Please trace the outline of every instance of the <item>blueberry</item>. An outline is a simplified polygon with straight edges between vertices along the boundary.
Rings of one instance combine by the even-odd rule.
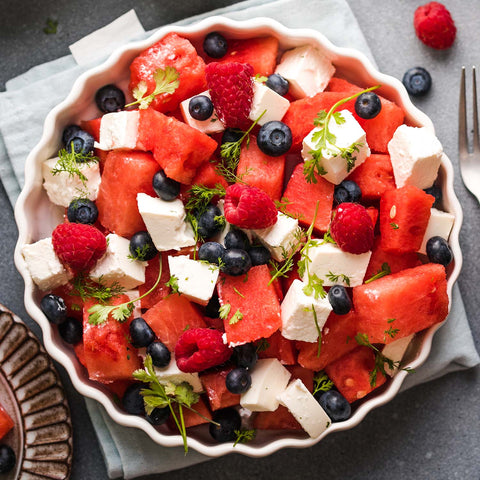
[[[224,266],[222,267],[222,271],[227,274],[233,276],[239,276],[247,273],[252,265],[251,259],[246,251],[239,249],[230,249],[225,251],[224,258]]]
[[[220,209],[216,206],[212,204],[209,204],[204,212],[198,217],[197,216],[198,234],[203,238],[209,238],[222,231],[225,225],[224,218]]]
[[[205,315],[210,318],[219,318],[219,313],[220,305],[219,298],[218,296],[214,294],[210,299],[208,303],[205,308]]]
[[[150,235],[147,231],[138,231],[131,237],[129,247],[130,252],[133,258],[142,261],[147,261],[153,259],[157,255],[158,251],[156,248]]]
[[[426,247],[426,252],[430,262],[440,264],[446,266],[451,262],[453,258],[453,254],[450,247],[445,239],[439,236],[435,236],[430,238],[427,242]]]
[[[157,367],[162,368],[168,366],[171,360],[171,354],[167,347],[161,341],[155,341],[149,344],[147,348],[147,354],[151,355],[153,365]]]
[[[206,242],[199,247],[198,254],[198,258],[213,264],[218,265],[223,261],[225,251],[225,247],[217,242]]]
[[[290,128],[285,123],[278,121],[271,121],[264,124],[260,129],[257,138],[257,145],[262,152],[270,156],[279,156],[285,154],[290,148],[292,144],[292,134]]]
[[[60,335],[65,342],[69,344],[74,345],[82,341],[83,335],[83,323],[72,317],[68,317],[64,322],[60,324],[58,328]]]
[[[152,343],[156,338],[155,334],[151,328],[147,323],[142,317],[137,317],[132,320],[129,327],[129,331],[131,340],[131,344],[136,348],[146,347]]]
[[[236,394],[241,394],[246,392],[250,388],[252,380],[249,372],[245,368],[239,367],[232,370],[227,374],[226,379],[226,387],[231,393]]]
[[[350,298],[344,286],[340,285],[335,285],[330,288],[328,295],[328,299],[332,308],[334,313],[338,315],[345,315],[350,311],[352,307],[352,303]]]
[[[136,415],[145,415],[145,407],[143,397],[140,392],[146,386],[142,383],[134,383],[129,386],[126,390],[122,398],[122,403],[123,407],[129,414]]]
[[[172,201],[177,198],[180,192],[180,183],[174,180],[167,177],[163,170],[159,170],[153,177],[152,184],[153,188],[158,196],[165,201]]]
[[[51,323],[59,325],[64,322],[67,318],[67,308],[63,298],[53,294],[46,294],[42,299],[40,303],[41,309],[47,318]]]
[[[250,243],[249,239],[247,235],[244,231],[236,229],[231,229],[225,237],[224,243],[226,249],[239,249],[243,250],[248,251],[250,247]]]
[[[251,260],[252,266],[255,266],[267,264],[271,260],[271,255],[270,251],[266,248],[262,246],[252,246],[248,252]]]
[[[213,58],[221,58],[226,55],[228,47],[228,43],[224,36],[217,32],[210,32],[205,38],[203,44],[203,49],[205,53],[209,56]]]
[[[112,84],[108,84],[100,88],[96,93],[95,97],[95,101],[98,107],[102,112],[107,113],[121,111],[125,106],[125,96],[122,90]]]
[[[432,84],[432,80],[430,75],[428,71],[421,67],[415,67],[408,70],[404,74],[402,82],[410,95],[417,96],[421,96],[426,94],[430,89]]]
[[[240,140],[240,138],[245,134],[240,130],[239,130],[231,128],[226,128],[222,135],[221,144],[232,142],[236,142]]]
[[[62,136],[62,141],[65,146],[69,145],[71,140],[75,135],[75,134],[81,130],[82,130],[80,126],[74,124],[67,126],[64,130]]]
[[[210,98],[205,95],[197,95],[190,100],[189,105],[189,112],[192,117],[196,120],[202,121],[206,120],[211,117],[213,113],[214,107],[212,102]]]
[[[15,453],[11,447],[3,444],[4,445],[0,445],[0,474],[6,473],[10,471],[14,468],[16,461],[16,457]]]
[[[382,107],[380,98],[375,92],[369,91],[371,92],[366,92],[357,97],[355,104],[355,111],[358,116],[364,119],[371,119],[376,117],[380,112]]]
[[[434,184],[432,186],[424,190],[426,193],[432,195],[435,199],[435,203],[434,201],[433,207],[438,208],[441,206],[443,196],[441,188],[438,185]]]
[[[346,202],[354,203],[358,203],[360,201],[362,194],[361,190],[359,186],[356,182],[349,180],[344,180],[339,184],[335,186],[334,191],[334,201],[336,205]]]
[[[265,84],[268,87],[280,95],[283,96],[287,94],[289,89],[289,81],[279,74],[275,73],[269,76]]]
[[[86,198],[81,198],[79,199],[74,199],[69,205],[67,211],[67,217],[70,222],[75,223],[89,224],[93,224],[97,221],[98,217],[98,209],[95,203],[90,200]]]
[[[170,414],[170,410],[168,406],[163,408],[156,408],[152,411],[150,415],[147,415],[147,420],[152,424],[157,426],[160,425],[164,424],[167,420]]]
[[[73,144],[73,151],[76,153],[80,153],[86,155],[92,152],[94,147],[94,137],[87,132],[83,130],[78,130],[71,136],[68,142],[65,146],[66,151],[71,153]]]
[[[242,367],[246,369],[252,369],[255,365],[258,359],[258,355],[256,346],[252,343],[249,343],[241,345],[235,347],[232,355],[232,359],[238,367]]]
[[[235,430],[239,430],[241,427],[241,417],[237,410],[230,408],[226,408],[215,411],[213,414],[213,421],[220,425],[210,423],[209,430],[210,435],[217,441],[221,443],[225,442],[234,441],[236,438]]]
[[[318,401],[321,406],[325,411],[330,418],[334,422],[347,420],[351,414],[351,406],[345,398],[341,393],[335,390],[330,390],[323,393],[320,397]]]

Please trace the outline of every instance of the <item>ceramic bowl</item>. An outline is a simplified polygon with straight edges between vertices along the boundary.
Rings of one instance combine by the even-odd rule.
[[[407,124],[434,129],[432,121],[412,104],[405,89],[399,80],[378,72],[364,55],[356,50],[336,47],[317,31],[306,29],[289,29],[270,19],[258,18],[242,22],[219,17],[212,17],[190,26],[168,26],[160,29],[151,37],[145,40],[129,44],[114,52],[105,63],[86,72],[78,78],[67,98],[50,112],[45,120],[43,136],[26,161],[25,185],[16,205],[15,212],[19,235],[15,256],[16,265],[25,280],[25,303],[27,311],[42,328],[45,346],[50,355],[65,367],[73,384],[80,393],[101,403],[113,419],[120,424],[141,429],[161,446],[177,446],[183,444],[180,435],[164,427],[156,428],[140,417],[128,415],[117,406],[108,390],[101,385],[88,379],[87,373],[77,360],[72,348],[65,344],[39,308],[39,301],[42,295],[29,276],[21,251],[22,246],[50,235],[52,230],[62,219],[63,211],[50,203],[42,187],[41,162],[56,155],[61,143],[61,135],[65,126],[99,116],[93,100],[96,89],[111,82],[126,88],[129,78],[129,63],[142,51],[173,30],[199,46],[208,32],[218,31],[230,38],[245,38],[269,35],[277,37],[283,50],[308,43],[323,51],[335,65],[338,75],[362,86],[382,85],[378,92],[404,109]],[[215,457],[234,452],[260,458],[286,447],[309,447],[320,441],[326,435],[354,427],[373,409],[391,400],[397,393],[407,373],[400,370],[392,380],[355,405],[351,418],[346,421],[332,424],[319,438],[310,438],[302,431],[262,431],[248,444],[216,444],[210,437],[206,426],[193,427],[189,434],[189,447],[206,455]],[[462,218],[462,211],[453,189],[453,168],[448,158],[444,156],[439,174],[443,192],[443,209],[455,215],[456,219],[449,241],[456,260],[448,267],[448,292],[451,297],[452,287],[460,271],[462,260],[458,239]],[[405,365],[414,368],[423,363],[430,352],[432,337],[440,325],[436,325],[416,335],[406,355]]]

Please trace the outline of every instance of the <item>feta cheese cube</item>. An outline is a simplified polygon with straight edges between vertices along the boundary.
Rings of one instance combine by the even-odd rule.
[[[410,336],[400,338],[384,346],[381,353],[387,358],[391,360],[398,365],[401,361],[409,345],[415,334],[408,335]],[[398,366],[394,366],[392,370],[387,363],[385,363],[385,369],[386,373],[392,376],[398,371]]]
[[[318,332],[313,313],[312,308],[315,310],[316,318],[320,332],[323,327],[332,309],[327,297],[315,299],[313,296],[307,296],[303,291],[304,283],[296,278],[291,285],[281,304],[282,334],[285,338],[292,340],[298,340],[308,342],[314,342],[318,340]]]
[[[90,272],[90,277],[95,281],[100,281],[109,285],[117,282],[126,289],[132,289],[141,284],[145,283],[145,270],[147,263],[128,258],[130,254],[129,247],[129,240],[114,234],[107,234],[107,249],[105,255],[101,258]]]
[[[192,127],[197,129],[206,134],[211,134],[223,132],[225,128],[223,124],[219,119],[217,115],[215,109],[209,118],[205,120],[197,120],[192,117],[189,112],[189,106],[190,100],[195,97],[190,97],[180,103],[180,109],[183,117],[186,123]],[[209,91],[208,90],[196,95],[203,95],[211,98]]]
[[[88,198],[93,201],[96,200],[98,193],[101,180],[99,165],[97,162],[87,162],[78,164],[78,168],[86,178],[85,185],[77,175],[64,171],[58,172],[55,176],[52,172],[57,165],[59,159],[57,156],[42,163],[42,173],[44,181],[43,185],[51,202],[66,208],[74,198]]]
[[[176,277],[178,284],[178,289],[180,293],[185,295],[190,300],[205,306],[212,297],[219,274],[219,268],[215,265],[205,263],[191,259],[187,256],[169,256],[168,259],[170,274]]]
[[[312,438],[316,438],[322,434],[332,423],[327,414],[306,387],[300,379],[296,379],[289,384],[285,391],[280,394],[278,398],[280,403],[287,408],[302,427]]]
[[[135,149],[137,144],[139,120],[139,110],[133,110],[131,111],[124,111],[108,113],[102,116],[100,127],[100,134],[99,143],[95,146],[101,150],[126,149]]]
[[[279,405],[277,396],[285,390],[291,375],[289,371],[275,358],[258,360],[254,368],[251,373],[252,381],[251,386],[248,391],[242,394],[240,400],[240,405],[252,411],[273,411],[277,409]]]
[[[333,117],[329,120],[329,130],[336,138],[335,146],[327,142],[328,149],[324,150],[319,161],[326,173],[321,175],[327,180],[335,184],[339,184],[356,168],[363,163],[370,154],[370,150],[366,140],[366,134],[358,122],[348,110],[341,110],[341,114],[345,122],[339,125]],[[317,143],[314,139],[314,135],[322,129],[316,126],[304,139],[301,154],[305,162],[313,159],[312,152],[317,149]],[[353,166],[349,167],[346,159],[342,157],[339,148],[348,148],[354,144],[357,145],[358,151],[352,152]]]
[[[276,68],[275,72],[281,75],[290,82],[289,93],[298,98],[302,98],[312,96],[324,90],[336,70],[332,64],[330,59],[319,50],[310,45],[305,45],[286,51],[283,55],[280,62]]]
[[[67,283],[73,276],[70,272],[66,270],[56,255],[53,246],[51,237],[50,237],[22,247],[22,254],[25,260],[27,268],[35,284],[43,291],[50,290]]]
[[[445,212],[439,210],[435,208],[432,208],[430,217],[419,252],[426,255],[426,245],[429,239],[435,236],[439,236],[443,238],[448,241],[449,236],[454,223],[455,218],[452,214]]]
[[[280,95],[276,92],[262,83],[255,81],[253,83],[253,96],[249,118],[250,120],[255,121],[265,110],[265,113],[258,122],[259,125],[263,125],[270,121],[281,121],[289,107],[290,103],[287,99]]]
[[[398,127],[388,145],[388,149],[390,156],[397,188],[400,188],[406,185],[412,185],[422,189],[430,187],[434,182],[437,176],[443,153],[443,149],[440,142],[432,131],[425,127],[420,128],[402,125]]]
[[[314,247],[310,247],[308,251],[309,263],[309,273],[317,275],[320,279],[324,281],[324,286],[341,285],[354,287],[362,284],[370,259],[371,251],[361,254],[354,254],[342,251],[338,246],[330,243],[325,243]],[[306,270],[301,278],[304,282],[308,281]]]
[[[203,392],[203,386],[199,377],[199,373],[187,373],[180,371],[177,365],[174,354],[172,352],[171,356],[171,360],[168,366],[163,368],[155,367],[154,365],[154,370],[157,377],[160,383],[165,384],[169,382],[178,385],[184,382],[189,383],[192,387],[194,392]]]
[[[183,203],[178,199],[168,202],[158,198],[154,198],[141,192],[137,196],[137,202],[139,211],[158,251],[165,251],[174,249],[179,250],[184,247],[195,245],[195,240],[194,233],[191,227],[185,220],[186,215]]]
[[[273,226],[262,229],[253,230],[253,232],[263,245],[270,251],[273,258],[278,261],[283,261],[286,255],[289,255],[293,249],[297,249],[299,248],[297,237],[301,231],[297,220],[278,211],[277,221]]]

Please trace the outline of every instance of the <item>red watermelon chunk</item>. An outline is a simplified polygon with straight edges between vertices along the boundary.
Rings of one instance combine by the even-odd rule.
[[[425,264],[395,273],[353,288],[353,302],[358,318],[357,322],[358,332],[368,335],[371,343],[390,343],[395,340],[427,328],[444,320],[448,312],[448,305],[447,284],[445,268],[438,264]]]
[[[86,369],[87,367],[84,350],[84,346],[83,341],[82,341],[72,346],[74,350],[74,351],[81,365],[83,365]]]
[[[155,88],[155,82],[153,75],[158,68],[164,69],[168,66],[174,67],[179,74],[179,86],[172,94],[165,93],[156,96],[151,105],[156,110],[163,112],[175,111],[180,102],[206,89],[205,70],[205,62],[198,55],[192,44],[186,39],[181,37],[175,33],[170,33],[136,57],[130,65],[131,74],[129,88],[131,92],[142,81],[147,84],[147,95],[153,92]]]
[[[273,73],[276,66],[276,62],[278,54],[279,41],[275,37],[269,36],[240,40],[228,39],[228,49],[226,55],[220,59],[212,59],[208,58],[206,62],[216,61],[222,63],[236,62],[241,63],[247,63],[252,66],[255,74],[259,74],[264,76],[268,76]]]
[[[318,342],[306,342],[296,341],[298,352],[298,363],[303,367],[317,371],[324,369],[326,366],[357,347],[355,336],[357,333],[357,324],[355,311],[351,310],[348,314],[342,315],[330,314],[322,330],[322,337],[320,355],[318,356]]]
[[[147,230],[138,209],[136,196],[140,191],[151,196],[156,196],[152,186],[153,175],[158,171],[158,164],[149,153],[123,150],[109,152],[106,160],[96,203],[99,213],[99,222],[110,231],[124,237],[131,237],[136,231]]]
[[[14,427],[14,423],[12,419],[3,406],[0,403],[0,440]]]
[[[160,281],[155,290],[140,300],[141,304],[141,308],[147,309],[152,307],[170,293],[170,288],[164,284],[169,281],[170,275],[167,251],[162,254],[158,255],[153,259],[148,261],[148,265],[145,270],[145,283],[138,286],[139,295],[142,296],[153,287],[158,278],[160,262],[160,256],[162,261],[162,271]]]
[[[218,284],[219,299],[222,306],[229,304],[230,308],[228,318],[224,320],[225,330],[228,342],[242,344],[252,342],[261,338],[267,338],[280,328],[281,324],[279,300],[274,286],[270,284],[271,276],[267,265],[259,265],[251,268],[247,274],[242,276],[231,276],[223,275]],[[230,320],[238,310],[244,317],[236,323],[230,324]]]
[[[190,407],[194,410],[190,410],[187,408],[182,408],[182,413],[184,421],[185,427],[188,428],[207,423],[212,419],[211,413],[208,407],[202,397],[200,397],[198,402]],[[173,431],[178,432],[178,428],[174,422],[172,415],[171,414],[167,422],[168,425]],[[179,414],[177,406],[174,403],[174,409],[178,419]]]
[[[359,186],[362,192],[362,200],[367,202],[379,200],[382,195],[388,190],[392,190],[396,188],[393,171],[389,155],[377,154],[372,154],[346,178],[349,180],[355,181]]]
[[[196,308],[186,297],[177,294],[173,294],[163,298],[146,312],[143,317],[155,333],[160,341],[164,343],[170,351],[174,351],[175,346],[181,334],[188,328],[202,328],[207,327],[202,316]]]
[[[325,232],[330,224],[333,201],[334,187],[335,185],[316,174],[317,183],[308,183],[303,173],[303,163],[296,166],[288,183],[283,196],[286,202],[286,212],[297,217],[301,225],[308,227],[312,222],[317,208],[317,214],[314,227],[318,232]]]
[[[259,358],[276,358],[284,365],[294,365],[296,362],[296,351],[294,342],[284,337],[283,336],[280,331],[276,331],[273,335],[261,341],[266,348],[260,350],[258,353]]]
[[[382,197],[380,203],[380,224],[381,246],[384,250],[396,253],[415,252],[419,250],[429,221],[431,208],[435,200],[433,196],[414,186],[405,186],[398,189],[386,191]]]
[[[264,154],[258,147],[255,136],[250,136],[250,143],[244,142],[241,148],[240,158],[237,169],[237,175],[247,184],[261,189],[267,193],[273,200],[280,200],[283,188],[285,165],[285,155],[274,157]]]
[[[106,322],[98,325],[89,324],[89,309],[97,303],[94,299],[85,300],[83,312],[83,334],[84,358],[90,379],[103,383],[110,383],[117,380],[131,379],[133,372],[141,366],[137,351],[129,342],[129,326],[132,319],[131,316],[126,322],[120,322],[109,316]],[[111,305],[117,305],[129,300],[125,294],[111,300]]]
[[[203,185],[209,188],[214,188],[218,184],[222,185],[224,188],[228,188],[228,184],[223,176],[218,173],[216,169],[216,164],[211,161],[208,161],[201,164],[197,170],[195,176],[192,181],[192,184],[197,185]]]
[[[100,117],[95,119],[89,120],[87,121],[83,120],[80,122],[80,126],[83,130],[87,132],[93,136],[96,142],[99,142],[100,136],[100,129],[102,117]]]
[[[222,369],[222,370],[200,375],[201,382],[208,397],[211,410],[213,411],[231,406],[238,405],[240,401],[240,395],[231,393],[226,387],[226,378],[228,374],[233,368],[232,367]]]
[[[359,346],[359,347],[335,361],[325,368],[325,372],[348,402],[352,403],[364,397],[369,393],[386,382],[386,377],[378,370],[376,380],[372,386],[371,381],[371,373],[375,367],[375,354],[369,347]]]

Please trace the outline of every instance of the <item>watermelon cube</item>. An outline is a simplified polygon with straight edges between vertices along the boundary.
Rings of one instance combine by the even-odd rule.
[[[448,305],[447,284],[445,268],[438,264],[425,264],[377,279],[368,284],[364,284],[353,288],[353,303],[358,316],[357,321],[358,332],[367,334],[371,343],[390,343],[395,340],[427,328],[444,320],[448,312]]]
[[[203,386],[208,398],[211,410],[213,411],[231,406],[238,405],[240,401],[240,394],[232,394],[226,387],[226,378],[228,374],[234,367],[230,367],[204,374],[203,373],[200,377]]]
[[[296,355],[295,342],[285,338],[280,331],[276,331],[274,334],[267,338],[260,341],[266,348],[260,350],[258,353],[259,358],[276,358],[284,365],[294,365],[296,362]]]
[[[14,427],[14,423],[12,419],[4,407],[0,404],[0,440]]]
[[[80,127],[87,132],[91,134],[94,138],[96,142],[99,142],[100,138],[100,129],[102,117],[99,117],[88,121],[82,120],[80,123]]]
[[[207,423],[212,419],[211,413],[203,398],[201,396],[198,402],[191,406],[192,410],[186,408],[182,408],[182,413],[185,426],[187,428]],[[171,430],[178,432],[178,428],[174,422],[172,415],[170,415],[167,423]],[[178,407],[174,403],[174,409],[178,420],[179,411],[178,413]]]
[[[168,255],[165,251],[163,254],[158,255],[153,259],[148,261],[148,264],[145,270],[145,283],[138,286],[139,296],[141,296],[151,289],[156,282],[158,278],[160,263],[160,257],[162,264],[162,271],[160,281],[156,288],[149,294],[140,300],[141,304],[141,308],[148,309],[152,307],[170,293],[170,288],[165,285],[170,279],[170,274],[168,262]]]

